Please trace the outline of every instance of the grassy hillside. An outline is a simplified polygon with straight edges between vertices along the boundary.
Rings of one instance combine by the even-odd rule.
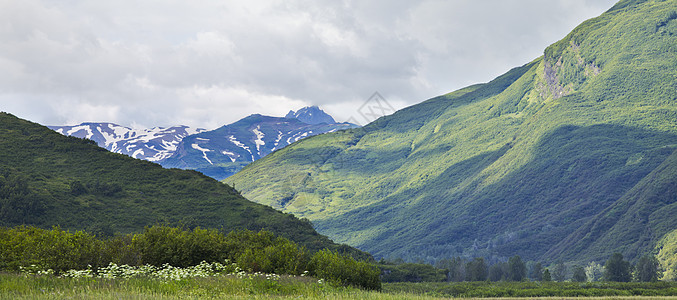
[[[459,255],[508,257],[517,254],[528,260],[602,261],[618,250],[631,260],[652,249],[658,239],[677,227],[673,212],[676,204],[677,96],[677,0],[665,1],[622,1],[601,16],[584,22],[563,39],[547,48],[542,56],[487,83],[475,85],[414,105],[359,129],[314,137],[292,145],[250,165],[229,179],[249,199],[311,219],[323,234],[371,252],[377,256],[434,259]]]
[[[64,229],[83,229],[102,235],[137,232],[149,225],[162,224],[209,227],[228,231],[236,229],[267,230],[288,238],[315,250],[327,247],[334,249],[340,247],[315,231],[307,220],[300,220],[289,214],[281,213],[269,207],[248,201],[230,187],[194,171],[168,170],[152,163],[109,152],[90,141],[63,136],[47,128],[15,117],[5,113],[0,113],[0,226],[12,226],[25,224],[43,227],[60,226]],[[342,245],[343,250],[351,250]]]

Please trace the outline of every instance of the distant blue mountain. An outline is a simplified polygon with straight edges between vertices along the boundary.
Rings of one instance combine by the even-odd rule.
[[[315,135],[358,127],[357,125],[346,123],[336,123],[333,118],[315,106],[301,109],[296,112],[291,111],[285,118],[265,116],[258,114],[251,115],[234,123],[214,130],[188,136],[183,139],[172,156],[159,162],[163,166],[170,168],[194,169],[218,180],[222,180],[234,174],[248,164],[301,139]]]
[[[285,118],[265,116],[254,114],[229,125],[209,131],[181,126],[137,130],[109,123],[84,123],[73,126],[48,126],[54,130],[65,135],[91,139],[107,150],[158,163],[167,168],[193,169],[219,180],[224,179],[235,173],[248,164],[290,144],[306,137],[346,129],[358,127],[358,125],[347,123],[336,123],[333,118],[318,107],[312,106],[289,112]]]

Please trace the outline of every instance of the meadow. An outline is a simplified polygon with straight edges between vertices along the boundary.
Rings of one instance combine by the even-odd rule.
[[[163,299],[216,299],[220,298],[235,299],[380,299],[432,299],[436,297],[421,295],[416,295],[402,292],[388,293],[362,290],[357,288],[336,286],[310,277],[257,275],[240,276],[233,274],[216,276],[184,278],[179,280],[164,280],[146,277],[118,278],[69,278],[50,275],[26,275],[5,273],[0,275],[0,299]]]
[[[497,283],[483,282],[449,283],[384,283],[382,291],[368,291],[352,287],[337,286],[311,277],[285,275],[234,273],[210,275],[198,275],[200,271],[176,268],[170,268],[175,272],[189,273],[194,276],[172,277],[170,271],[161,276],[131,276],[111,275],[116,272],[107,271],[97,276],[82,275],[71,277],[64,275],[20,273],[0,273],[0,299],[206,299],[354,299],[397,299],[488,298],[533,299],[537,298],[562,299],[677,299],[677,283],[671,282],[637,283],[575,283],[503,282]]]

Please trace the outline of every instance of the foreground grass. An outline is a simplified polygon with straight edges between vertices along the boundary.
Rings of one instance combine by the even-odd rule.
[[[283,276],[276,280],[271,280],[261,276],[239,278],[233,275],[227,275],[199,278],[191,278],[179,280],[162,280],[147,278],[119,278],[115,279],[93,278],[65,278],[53,276],[31,276],[0,273],[0,299],[158,299],[268,299],[272,298],[283,299],[433,299],[429,296],[417,295],[392,295],[366,291],[354,288],[337,287],[324,283],[319,283],[315,278]]]
[[[337,287],[306,277],[283,277],[273,280],[260,276],[239,278],[233,275],[227,275],[177,280],[162,280],[142,277],[109,279],[99,278],[65,278],[53,276],[34,276],[0,273],[0,299],[272,299],[423,299],[433,299],[459,297],[470,299],[491,297],[490,290],[498,297],[508,297],[512,299],[536,299],[546,294],[538,295],[533,293],[538,289],[549,290],[573,291],[583,289],[581,284],[498,283],[418,283],[384,284],[384,292],[366,291],[354,288]],[[607,296],[593,297],[586,297],[586,299],[677,299],[676,284],[659,283],[642,285],[643,293],[654,296],[629,296],[626,291],[637,293],[641,287],[631,284],[604,284],[588,287],[588,290],[604,290]],[[560,299],[574,299],[578,297],[561,295],[550,295]],[[519,293],[525,290],[532,291],[533,298]],[[498,295],[512,289],[511,295]]]

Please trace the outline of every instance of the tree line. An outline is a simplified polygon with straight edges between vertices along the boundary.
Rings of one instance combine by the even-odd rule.
[[[469,260],[459,257],[439,260],[433,265],[418,263],[405,263],[401,260],[397,261],[390,261],[382,260],[377,264],[382,272],[382,278],[384,282],[437,282],[444,281],[457,282],[490,281],[494,282],[503,281],[521,281],[558,282],[571,281],[575,282],[598,281],[625,282],[652,282],[658,280],[660,273],[659,263],[655,257],[651,255],[642,256],[634,266],[623,258],[622,254],[614,253],[603,265],[593,262],[586,266],[576,265],[571,266],[561,262],[556,263],[546,267],[540,262],[524,262],[519,255],[511,257],[506,261],[489,264],[485,259],[480,257]]]

